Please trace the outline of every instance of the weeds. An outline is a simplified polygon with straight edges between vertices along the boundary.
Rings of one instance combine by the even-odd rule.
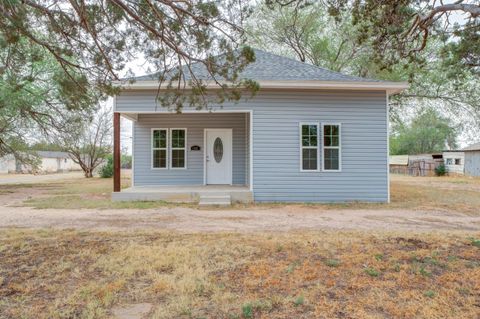
[[[385,318],[440,318],[445,316],[458,319],[475,318],[478,313],[477,298],[480,286],[478,250],[467,236],[423,234],[412,238],[403,234],[402,240],[396,240],[394,235],[356,232],[319,232],[252,234],[183,234],[158,232],[102,233],[97,232],[4,230],[0,234],[0,313],[7,318],[109,318],[111,308],[118,304],[147,302],[153,304],[152,318],[228,318],[232,319],[267,318],[339,318],[347,307],[351,318],[377,317],[380,311]],[[387,258],[374,258],[380,249]],[[279,244],[283,247],[282,253],[274,253]],[[412,274],[428,273],[412,280]],[[424,302],[427,297],[433,302]],[[334,255],[334,259],[323,258]]]
[[[340,266],[341,263],[340,260],[334,259],[328,259],[325,261],[325,265],[329,266],[330,267],[336,267]]]
[[[381,274],[380,273],[379,271],[375,269],[370,267],[366,267],[364,270],[366,274],[367,274],[372,277],[377,277]]]
[[[294,301],[294,303],[293,301],[295,307],[297,307],[303,305],[305,300],[304,301],[304,296],[302,295],[298,296]]]

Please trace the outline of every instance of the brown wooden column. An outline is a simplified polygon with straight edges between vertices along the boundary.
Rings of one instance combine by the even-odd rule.
[[[113,178],[113,192],[120,192],[121,188],[120,161],[121,156],[120,155],[120,113],[114,113],[113,124],[113,165],[114,169]]]

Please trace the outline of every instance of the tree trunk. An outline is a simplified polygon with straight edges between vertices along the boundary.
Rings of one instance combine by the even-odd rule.
[[[93,170],[89,169],[85,170],[84,174],[86,178],[92,178],[93,176]]]

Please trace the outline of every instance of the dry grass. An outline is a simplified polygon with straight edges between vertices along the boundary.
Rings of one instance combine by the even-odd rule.
[[[480,312],[480,246],[473,238],[479,238],[480,234],[462,234],[440,235],[435,234],[409,235],[392,233],[372,234],[357,232],[324,232],[265,234],[207,234],[141,233],[93,233],[69,231],[37,231],[7,230],[0,233],[0,318],[108,318],[112,307],[117,304],[147,302],[155,306],[147,318],[476,318]]]
[[[399,209],[397,208],[416,210],[442,210],[476,215],[480,213],[480,179],[463,177],[415,177],[392,175],[391,182],[391,204],[374,204],[353,202],[340,204],[304,204],[310,206],[317,206],[324,209]],[[27,191],[33,187],[44,191],[43,196],[35,196],[25,201],[24,205],[40,209],[51,208],[66,209],[88,208],[113,209],[134,208],[140,209],[162,207],[170,204],[163,202],[112,202],[110,199],[112,179],[93,178],[89,179],[74,180],[38,185],[17,185],[14,191]],[[11,186],[0,186],[0,195],[3,191],[7,194],[12,192]],[[283,203],[272,204],[257,204],[256,206],[264,207],[286,205]],[[232,207],[236,209],[243,208],[250,209],[253,205],[243,205],[239,204]],[[131,183],[127,176],[122,182],[122,186],[126,187]]]

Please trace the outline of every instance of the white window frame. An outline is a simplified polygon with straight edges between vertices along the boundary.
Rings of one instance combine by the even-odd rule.
[[[320,126],[318,122],[300,122],[299,125],[299,146],[300,164],[299,169],[300,167],[300,172],[319,172],[320,170],[320,139],[321,135],[319,130]],[[303,146],[302,139],[302,126],[305,125],[315,125],[317,128],[317,145],[316,147],[308,146]],[[303,169],[303,149],[316,149],[317,151],[317,167],[315,170],[311,169]]]
[[[154,170],[164,170],[168,169],[169,165],[169,150],[168,152],[169,146],[169,129],[167,128],[152,128],[151,131],[150,138],[151,158],[151,169]],[[153,138],[154,132],[157,130],[162,130],[166,131],[166,147],[164,148],[154,148]],[[166,166],[164,167],[154,167],[154,162],[153,158],[154,150],[165,150],[166,158]]]
[[[341,123],[327,122],[321,124],[321,135],[322,137],[321,142],[322,148],[321,146],[322,152],[322,172],[341,172],[342,170],[342,147],[341,149],[342,142],[342,131],[341,127],[342,127]],[[327,126],[332,126],[334,125],[339,127],[339,141],[338,146],[325,146],[324,143],[324,127]],[[334,170],[335,169],[325,169],[325,150],[327,149],[338,149],[339,164],[338,169]]]
[[[182,170],[187,169],[187,153],[188,155],[187,148],[187,128],[170,128],[169,131],[169,135],[170,137],[168,141],[169,149],[169,168],[175,170]],[[183,148],[173,148],[171,139],[173,136],[172,131],[175,130],[184,130],[185,134],[185,143]],[[185,153],[184,160],[184,167],[172,167],[172,151],[174,150],[184,150],[184,155]]]

